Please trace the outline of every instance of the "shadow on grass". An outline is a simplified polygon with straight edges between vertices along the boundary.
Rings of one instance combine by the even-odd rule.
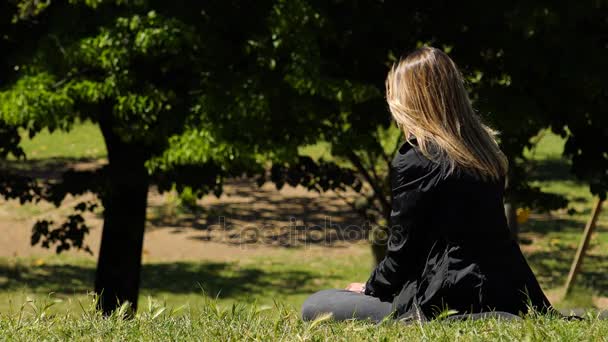
[[[570,171],[570,163],[565,159],[544,159],[542,160],[528,160],[529,174],[530,179],[549,181],[568,181],[575,180],[575,178]]]
[[[19,160],[4,160],[0,161],[0,170],[5,170],[13,172],[17,172],[22,175],[36,179],[40,179],[50,181],[55,181],[60,180],[63,173],[70,169],[95,169],[100,167],[107,162],[105,158],[95,158],[83,157],[79,158],[61,157],[52,157],[54,158]]]
[[[321,278],[321,274],[306,270],[268,270],[253,266],[244,267],[233,263],[194,263],[179,262],[171,263],[145,264],[142,270],[141,290],[147,292],[169,292],[175,294],[202,294],[203,290],[209,296],[221,298],[246,298],[251,296],[272,294],[293,295],[313,292],[316,288],[311,280]],[[36,292],[47,294],[53,292],[57,294],[68,295],[76,293],[84,293],[92,290],[95,271],[94,266],[68,265],[19,266],[2,264],[0,268],[0,291],[7,291],[25,289]],[[326,275],[322,276],[327,279]]]
[[[533,268],[537,277],[544,288],[556,288],[564,285],[577,248],[560,244],[560,245],[552,246],[550,250],[533,252],[528,254],[526,258]],[[606,277],[606,271],[608,268],[608,258],[605,256],[588,253],[584,259],[581,271],[576,280],[576,286],[591,289],[598,295],[603,296],[608,296],[608,277]]]
[[[520,225],[520,233],[535,233],[544,235],[553,232],[582,234],[584,226],[584,222],[572,218],[568,218],[545,215],[536,217],[532,217],[525,223]]]

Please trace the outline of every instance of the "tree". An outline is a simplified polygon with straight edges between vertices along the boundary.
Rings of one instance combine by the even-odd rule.
[[[69,130],[76,120],[90,120],[99,124],[108,150],[108,164],[96,171],[66,173],[59,184],[43,184],[38,197],[60,204],[65,195],[92,191],[98,195],[104,210],[104,222],[94,290],[100,295],[99,307],[107,314],[126,301],[136,310],[148,186],[156,182],[160,190],[192,188],[198,197],[210,192],[221,194],[223,177],[245,174],[263,174],[266,160],[281,160],[297,153],[298,144],[317,138],[306,129],[295,130],[293,125],[307,124],[312,116],[327,113],[315,99],[297,94],[275,67],[265,50],[270,35],[267,21],[273,2],[242,3],[238,1],[195,2],[117,1],[46,1],[36,13],[37,28],[42,34],[31,55],[18,59],[22,69],[12,84],[0,93],[0,117],[11,129],[24,128],[33,136],[43,128]],[[72,248],[88,248],[81,242],[89,229],[80,214],[97,206],[93,203],[80,203],[64,224],[40,220],[33,229],[32,242],[48,247],[55,244],[58,252]]]
[[[171,136],[178,134],[192,122],[206,115],[205,92],[213,88],[225,91],[244,78],[230,79],[231,71],[246,65],[241,50],[250,36],[257,34],[262,16],[251,15],[259,11],[266,11],[267,7],[221,2],[208,4],[125,1],[55,1],[45,4],[36,18],[44,34],[37,44],[33,57],[21,59],[22,69],[15,83],[0,94],[0,118],[12,128],[23,127],[33,136],[43,128],[69,130],[75,120],[92,120],[100,125],[108,153],[108,164],[100,170],[85,174],[74,172],[64,175],[62,183],[48,187],[44,197],[59,204],[67,193],[81,193],[90,189],[98,194],[104,209],[104,223],[95,284],[95,291],[100,294],[100,307],[108,314],[118,305],[128,301],[136,309],[148,187],[153,178],[166,183],[180,177],[192,179],[192,170],[204,176],[195,182],[201,191],[221,190],[221,176],[244,166],[255,169],[256,164],[248,165],[244,159],[222,168],[223,157],[227,150],[214,145],[216,156],[205,154],[206,161],[192,167],[172,167],[158,159],[154,165],[159,166],[152,175],[145,164],[166,150]],[[85,248],[80,241],[88,229],[78,215],[72,215],[66,223],[54,228],[52,222],[40,221],[34,229],[33,243],[45,237],[43,244],[57,243],[58,251],[70,248]],[[91,204],[79,204],[77,211],[93,209]],[[231,17],[226,17],[235,7],[240,9]],[[205,138],[213,139],[213,134],[208,134]]]

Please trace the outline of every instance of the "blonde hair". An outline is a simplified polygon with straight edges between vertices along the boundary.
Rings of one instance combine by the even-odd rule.
[[[415,138],[422,154],[445,167],[446,173],[450,174],[459,167],[475,171],[483,177],[497,180],[506,175],[508,167],[507,159],[501,151],[496,140],[497,132],[483,124],[473,109],[465,88],[463,78],[457,67],[447,54],[436,48],[423,47],[410,54],[392,67],[386,80],[386,96],[393,118],[404,133],[407,140],[411,145],[411,137]]]

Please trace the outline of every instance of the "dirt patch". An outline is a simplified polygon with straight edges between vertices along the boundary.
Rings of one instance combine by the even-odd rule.
[[[225,190],[221,197],[207,196],[198,201],[199,210],[183,212],[176,204],[177,198],[175,193],[159,194],[153,187],[149,194],[148,218],[144,246],[144,261],[202,260],[227,260],[280,253],[286,249],[295,249],[309,253],[358,253],[365,245],[365,237],[362,232],[363,222],[340,196],[331,192],[320,194],[310,192],[303,188],[286,186],[278,191],[272,183],[260,187],[252,180],[230,180],[225,186]],[[0,256],[8,257],[51,254],[55,251],[30,245],[31,227],[37,219],[53,219],[59,221],[71,212],[72,207],[81,201],[95,199],[91,193],[83,196],[67,198],[59,209],[48,203],[28,204],[23,206],[16,201],[0,201]],[[84,217],[91,228],[90,234],[85,241],[94,252],[98,251],[103,221],[100,215],[88,214]],[[88,169],[100,164],[96,162],[86,162],[73,166],[78,169]],[[96,258],[83,252],[70,251],[66,253],[86,258]]]
[[[595,296],[593,299],[594,305],[599,309],[604,310],[608,310],[608,297],[601,297]]]

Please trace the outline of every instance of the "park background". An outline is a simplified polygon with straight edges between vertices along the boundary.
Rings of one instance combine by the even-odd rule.
[[[607,41],[606,2],[515,2],[493,6],[474,1],[464,5],[435,0],[426,6],[387,1],[261,1],[255,4],[236,1],[215,2],[109,1],[31,1],[7,1],[1,8],[3,34],[0,99],[1,176],[0,227],[0,327],[24,338],[44,330],[57,339],[79,336],[141,338],[188,336],[192,323],[204,339],[245,336],[254,339],[389,338],[431,336],[449,338],[463,329],[469,337],[601,337],[607,326],[591,317],[596,310],[608,309],[608,212],[600,214],[573,291],[564,299],[562,288],[596,200],[605,197],[608,158],[605,72]],[[386,223],[388,162],[400,140],[383,100],[383,80],[389,66],[402,54],[426,43],[447,51],[462,68],[475,106],[484,119],[501,132],[500,141],[511,163],[507,197],[517,221],[521,248],[551,300],[560,309],[589,309],[590,320],[577,326],[540,318],[504,329],[496,322],[404,330],[390,325],[377,330],[364,323],[300,323],[296,312],[308,294],[324,288],[341,288],[350,282],[365,281],[379,252],[364,235],[341,235],[339,230],[355,226],[366,232]],[[93,295],[97,277],[119,289],[126,299],[139,298],[138,315],[126,323],[98,318]],[[102,231],[109,230],[104,272],[97,269]],[[302,227],[327,226],[327,219],[339,227],[311,237]],[[263,232],[264,239],[251,239],[251,227]],[[124,281],[107,276],[115,269],[124,275]]]

